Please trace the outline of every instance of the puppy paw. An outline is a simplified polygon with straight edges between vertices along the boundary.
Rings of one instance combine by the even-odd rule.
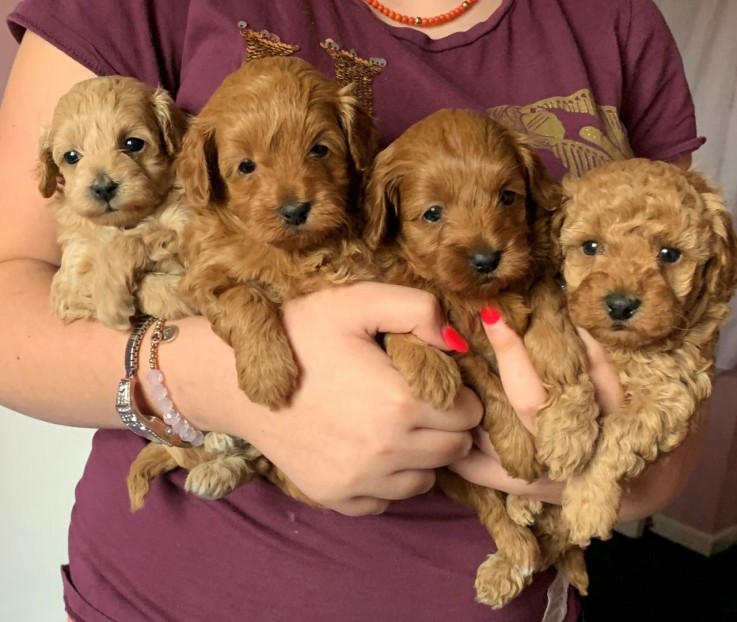
[[[542,512],[543,506],[542,502],[540,501],[517,495],[507,495],[506,504],[507,512],[512,520],[519,525],[528,526],[534,524],[537,516]]]
[[[592,538],[599,538],[605,541],[611,537],[613,528],[618,518],[617,508],[607,500],[600,499],[596,500],[589,498],[564,494],[562,517],[569,530],[569,542],[584,548],[588,546]]]
[[[497,450],[502,465],[508,473],[514,477],[531,482],[539,478],[542,474],[542,468],[536,457],[534,438],[520,425],[518,433],[508,437],[501,443],[492,438],[492,444]]]
[[[158,273],[149,273],[142,278],[136,292],[136,305],[144,314],[156,317],[160,317],[170,320],[180,319],[194,314],[193,308],[182,299],[180,292],[181,286],[181,276],[176,274]]]
[[[99,322],[108,327],[119,330],[130,330],[130,319],[136,312],[135,301],[133,295],[129,293],[116,297],[110,295],[106,297],[98,297],[96,301],[96,315]]]
[[[594,429],[579,430],[568,434],[562,433],[556,436],[555,442],[538,444],[536,455],[537,460],[546,466],[548,477],[556,481],[564,481],[580,471],[586,466],[594,452],[596,439],[598,431]]]
[[[496,553],[487,558],[478,569],[475,582],[476,600],[495,609],[501,608],[521,593],[525,587],[532,582],[533,567],[521,568],[516,566],[500,553]]]
[[[599,432],[599,426],[597,422],[598,408],[593,404],[576,405],[569,402],[559,402],[556,409],[560,414],[547,409],[537,414],[538,430],[536,442],[536,456],[538,461],[547,467],[547,476],[554,480],[563,482],[573,475],[582,471],[592,457]]]
[[[425,402],[440,410],[447,410],[451,407],[463,385],[461,374],[457,364],[453,358],[409,334],[393,334],[386,336],[385,344],[387,353],[390,357],[394,366],[406,380],[413,396],[417,399]]]
[[[442,352],[428,348],[425,360],[420,363],[419,371],[406,375],[413,397],[421,401],[428,403],[438,410],[448,410],[453,404],[462,386],[461,374],[454,360]]]
[[[299,372],[290,350],[289,357],[278,357],[260,356],[256,353],[236,358],[239,387],[253,402],[265,405],[274,411],[287,404],[291,396],[297,388]]]
[[[195,466],[188,474],[185,483],[186,490],[202,498],[210,500],[220,499],[234,490],[239,486],[248,482],[254,475],[247,462],[241,458],[230,456],[225,457],[218,457]]]

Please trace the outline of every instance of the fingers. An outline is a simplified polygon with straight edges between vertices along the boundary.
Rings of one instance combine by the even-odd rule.
[[[331,509],[339,513],[349,516],[356,516],[377,515],[383,513],[388,507],[390,502],[386,500],[372,497],[355,497],[348,500],[337,501],[325,504]]]
[[[385,512],[391,501],[407,499],[428,492],[435,485],[436,475],[434,469],[400,471],[377,481],[374,489],[366,490],[367,494],[344,500],[337,501],[329,504],[332,509],[340,513],[351,516],[377,515]]]
[[[597,400],[604,413],[610,413],[618,407],[624,396],[623,389],[620,383],[617,371],[608,361],[605,350],[601,344],[593,338],[589,332],[582,328],[576,328],[577,331],[586,347],[589,366],[588,372],[595,388]]]
[[[459,393],[453,406],[447,411],[433,409],[425,404],[418,412],[413,415],[413,427],[452,432],[468,431],[474,429],[480,422],[483,415],[483,406],[475,392],[464,386]]]
[[[504,321],[498,310],[490,307],[481,311],[481,317],[484,329],[497,359],[501,381],[506,394],[512,407],[530,428],[534,427],[534,416],[545,401],[547,396],[541,380],[533,365],[523,341]]]
[[[523,495],[543,502],[561,505],[564,483],[552,481],[546,478],[541,478],[531,483],[513,477],[505,471],[497,459],[477,449],[472,449],[468,456],[452,464],[448,468],[470,482],[512,494]]]
[[[352,297],[351,314],[351,322],[362,326],[367,334],[374,336],[378,333],[412,333],[427,343],[444,350],[451,349],[443,338],[444,319],[438,300],[430,293],[410,287],[365,282],[348,286]]]

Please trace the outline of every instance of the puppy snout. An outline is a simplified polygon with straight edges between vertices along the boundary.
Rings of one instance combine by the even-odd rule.
[[[622,293],[610,293],[604,299],[604,303],[608,314],[613,320],[622,321],[627,321],[636,313],[641,304],[640,300],[626,295]]]
[[[91,193],[94,198],[100,201],[109,202],[115,195],[119,186],[119,184],[106,175],[99,175],[91,185],[90,188]]]
[[[279,208],[279,212],[283,220],[287,225],[294,226],[298,226],[303,224],[307,221],[311,206],[309,203],[302,203],[290,202],[283,205]]]
[[[493,272],[499,265],[501,258],[501,251],[483,250],[472,253],[469,257],[469,261],[472,267],[479,273],[486,274]]]

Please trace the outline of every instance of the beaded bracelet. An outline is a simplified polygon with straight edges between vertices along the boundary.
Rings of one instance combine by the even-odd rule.
[[[149,358],[149,370],[146,377],[159,412],[163,414],[163,420],[178,437],[194,446],[200,446],[204,441],[204,434],[192,426],[176,408],[170,397],[164,381],[164,375],[158,367],[158,349],[160,344],[173,340],[178,334],[178,326],[172,325],[165,328],[165,320],[157,317],[154,321],[154,327],[151,338],[151,346]]]
[[[124,361],[125,377],[119,381],[116,399],[116,411],[127,428],[136,434],[150,441],[168,445],[177,444],[177,439],[172,439],[167,433],[168,426],[160,419],[142,413],[135,400],[136,376],[140,346],[144,335],[154,321],[152,317],[145,316],[135,320],[126,348]]]

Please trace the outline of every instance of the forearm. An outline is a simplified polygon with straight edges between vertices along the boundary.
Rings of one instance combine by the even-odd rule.
[[[49,303],[50,284],[54,268],[48,264],[31,260],[15,260],[0,264],[0,367],[0,404],[32,417],[60,424],[84,427],[123,427],[114,407],[118,382],[124,376],[124,355],[128,333],[107,328],[96,322],[78,321],[65,325],[52,313]],[[181,412],[201,427],[214,422],[208,411],[218,408],[217,423],[243,435],[249,433],[249,413],[257,420],[257,409],[237,390],[234,361],[231,350],[213,334],[206,320],[200,316],[177,321],[181,331],[178,339],[160,347],[160,366],[166,375],[166,381]],[[145,394],[147,388],[145,380],[150,342],[150,330],[142,345],[139,369],[139,385]]]

